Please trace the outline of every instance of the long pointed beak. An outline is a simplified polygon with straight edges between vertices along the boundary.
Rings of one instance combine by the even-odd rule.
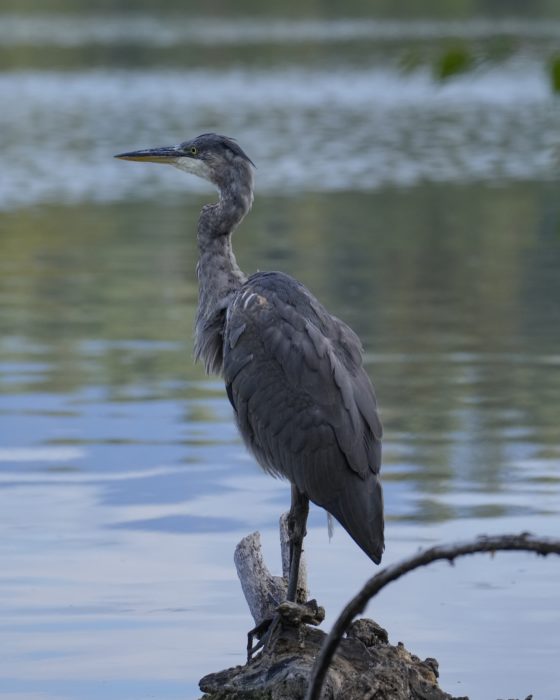
[[[151,149],[147,149],[124,153],[115,155],[114,157],[125,160],[164,163],[171,163],[181,155],[178,146],[170,146],[168,147],[160,147]]]

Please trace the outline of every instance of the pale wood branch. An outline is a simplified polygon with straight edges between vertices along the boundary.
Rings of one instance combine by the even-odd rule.
[[[287,591],[287,582],[283,577],[272,576],[263,559],[259,532],[254,532],[242,539],[236,547],[234,555],[234,561],[243,592],[256,626],[260,625],[265,620],[271,618],[279,604],[285,600]]]
[[[283,576],[273,576],[264,562],[261,546],[260,533],[255,532],[243,538],[236,547],[234,555],[234,561],[243,592],[256,626],[260,625],[264,620],[272,618],[278,606],[286,600],[289,571],[290,546],[287,522],[288,514],[286,513],[281,516],[279,525],[280,533],[281,556]],[[302,555],[299,571],[297,598],[298,602],[304,603],[308,598],[306,564]]]

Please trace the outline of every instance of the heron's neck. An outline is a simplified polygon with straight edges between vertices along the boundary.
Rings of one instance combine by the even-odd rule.
[[[246,282],[246,277],[237,264],[232,248],[231,235],[234,229],[250,209],[253,197],[251,186],[243,188],[238,185],[234,188],[221,188],[219,202],[214,205],[208,205],[203,208],[198,225],[198,237],[199,257],[197,269],[199,292],[199,303],[196,322],[195,339],[195,358],[202,359],[208,372],[221,373],[222,361],[223,327],[225,320],[225,313],[233,294]]]

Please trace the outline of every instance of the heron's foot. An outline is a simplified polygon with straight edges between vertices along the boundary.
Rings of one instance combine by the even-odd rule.
[[[281,630],[282,621],[278,611],[271,618],[267,618],[254,628],[248,632],[247,649],[247,664],[249,664],[258,652],[264,653],[266,651],[271,651]],[[258,640],[255,642],[255,637]]]
[[[247,664],[251,661],[258,651],[267,652],[272,652],[284,625],[300,628],[307,624],[317,626],[324,620],[325,614],[324,608],[318,605],[316,600],[312,599],[303,604],[285,601],[279,605],[272,618],[265,619],[248,633],[247,654]],[[255,636],[259,640],[254,643]]]

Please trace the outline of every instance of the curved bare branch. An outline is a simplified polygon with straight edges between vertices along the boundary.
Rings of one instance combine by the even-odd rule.
[[[415,569],[439,560],[448,560],[451,564],[456,557],[483,552],[510,551],[531,551],[543,556],[550,554],[560,554],[560,539],[534,537],[529,533],[522,533],[518,535],[482,536],[474,540],[452,544],[435,546],[385,568],[372,577],[345,607],[335,622],[321,649],[313,668],[305,700],[319,700],[323,683],[330,663],[341,639],[353,618],[364,610],[369,600],[388,584]]]

